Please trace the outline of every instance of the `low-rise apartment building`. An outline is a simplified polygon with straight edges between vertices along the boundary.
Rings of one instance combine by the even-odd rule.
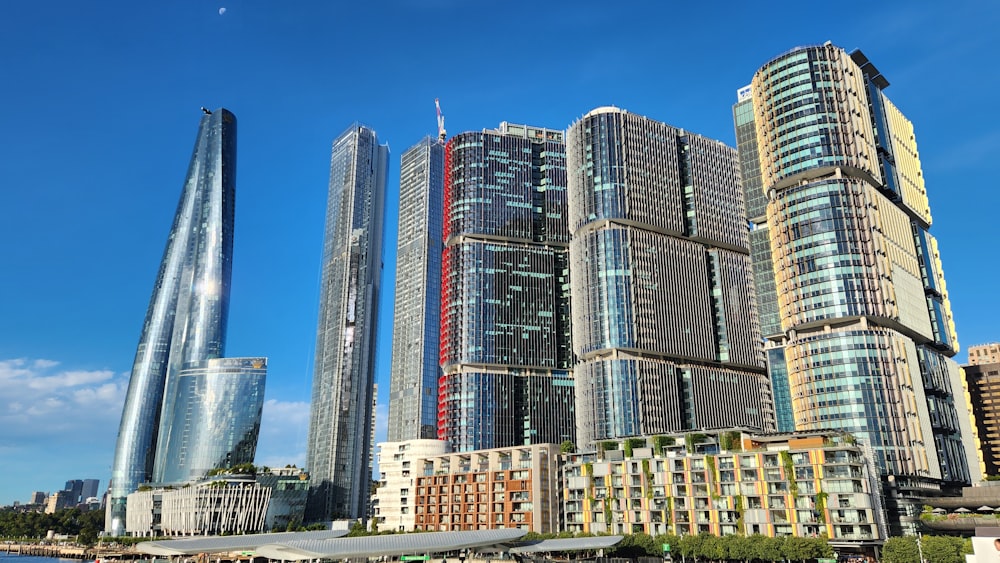
[[[482,530],[500,528],[519,528],[542,533],[559,531],[559,444],[539,444],[454,453],[428,453],[436,448],[446,452],[446,443],[434,440],[379,443],[379,461],[382,478],[376,494],[375,517],[379,529],[431,531]]]
[[[626,439],[619,442],[603,442],[600,452],[564,455],[563,474],[563,529],[573,532],[614,533],[750,535],[815,537],[825,533],[833,542],[872,542],[885,537],[880,498],[871,478],[874,474],[863,448],[846,435],[813,433],[809,434],[758,436],[738,431]]]

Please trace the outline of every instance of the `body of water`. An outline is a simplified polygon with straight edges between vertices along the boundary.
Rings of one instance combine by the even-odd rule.
[[[8,554],[0,552],[0,563],[81,563],[81,560],[69,559],[64,559],[49,557],[29,555],[20,555]]]

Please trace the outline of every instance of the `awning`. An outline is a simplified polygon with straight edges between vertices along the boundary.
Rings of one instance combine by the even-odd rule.
[[[317,539],[279,542],[261,546],[256,551],[256,555],[273,559],[292,561],[312,559],[341,559],[355,557],[364,557],[404,555],[427,555],[463,549],[481,547],[512,542],[524,536],[528,531],[517,529],[497,529],[492,530],[413,533],[355,537],[326,540]]]
[[[519,545],[510,549],[509,553],[522,553],[555,552],[602,549],[614,546],[622,540],[624,536],[602,536],[560,539],[550,539],[537,541]]]
[[[220,553],[242,551],[256,551],[261,545],[287,542],[308,540],[319,541],[346,536],[347,530],[321,530],[319,531],[290,532],[225,536],[206,536],[181,539],[143,542],[136,544],[136,550],[142,553],[161,556],[180,556],[193,555],[201,553]]]

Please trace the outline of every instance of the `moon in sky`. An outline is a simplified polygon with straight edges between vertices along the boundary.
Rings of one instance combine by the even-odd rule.
[[[224,15],[226,12],[227,11],[225,7],[221,7],[218,12],[220,16],[221,15]]]

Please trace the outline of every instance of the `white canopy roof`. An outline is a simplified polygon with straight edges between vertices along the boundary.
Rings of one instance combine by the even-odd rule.
[[[618,535],[616,536],[602,536],[544,540],[514,547],[509,550],[510,553],[525,553],[570,551],[607,548],[615,545],[623,539],[623,536]]]
[[[202,553],[219,553],[241,551],[256,551],[260,545],[309,540],[318,541],[346,536],[347,530],[322,530],[320,531],[290,532],[224,536],[205,536],[182,539],[142,542],[136,545],[137,551],[151,555],[166,556],[177,556],[192,555]]]
[[[431,554],[512,542],[524,536],[528,531],[517,529],[494,529],[496,530],[433,532],[354,537],[324,540],[320,539],[293,540],[263,545],[256,549],[256,556],[288,561],[314,559],[337,559],[360,557]]]

